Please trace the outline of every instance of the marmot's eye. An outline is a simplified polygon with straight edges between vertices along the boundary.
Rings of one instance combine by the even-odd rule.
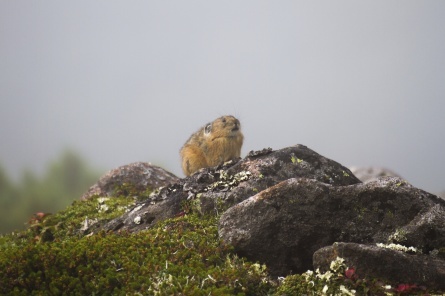
[[[209,125],[206,125],[205,129],[205,133],[208,134],[211,132],[211,124],[207,124]]]
[[[226,123],[226,118],[224,116],[222,119],[223,124],[224,123]]]

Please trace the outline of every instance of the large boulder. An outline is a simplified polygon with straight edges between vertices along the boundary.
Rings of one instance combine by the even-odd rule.
[[[194,208],[204,213],[220,213],[226,209],[270,187],[290,178],[308,178],[336,186],[361,183],[347,168],[334,161],[322,156],[302,144],[274,151],[267,149],[250,153],[247,157],[239,161],[234,161],[219,167],[202,169],[191,176],[187,177],[161,189],[146,200],[138,204],[130,211],[122,216],[111,221],[104,226],[104,230],[120,231],[118,230],[135,231],[149,228],[159,221],[168,218],[181,215],[186,203],[192,204]]]
[[[266,263],[274,275],[286,275],[292,272],[301,272],[312,268],[312,256],[314,252],[325,246],[331,245],[335,242],[374,243],[399,242],[407,242],[427,252],[443,246],[444,223],[443,214],[444,201],[433,195],[412,186],[402,179],[393,177],[387,177],[365,184],[360,183],[347,186],[333,186],[316,180],[303,178],[292,178],[271,187],[228,209],[221,217],[219,223],[219,233],[224,242],[234,246],[236,252],[250,259]]]
[[[356,275],[361,278],[378,279],[388,284],[396,285],[401,283],[427,287],[430,289],[445,290],[445,261],[440,259],[425,255],[409,254],[405,252],[384,247],[379,247],[375,245],[367,245],[351,243],[336,243],[331,246],[325,247],[315,252],[313,257],[314,263],[314,268],[319,269],[323,272],[329,270],[331,262],[338,257],[345,259],[345,264],[350,267],[354,268]]]
[[[394,242],[408,246],[415,246],[427,253],[441,248],[445,248],[445,209],[442,202],[434,205],[425,212],[417,216],[405,226],[400,227],[392,238],[392,242]]]
[[[179,178],[173,174],[157,166],[155,166],[145,162],[137,162],[131,164],[122,166],[115,169],[111,170],[99,179],[97,183],[91,186],[88,191],[81,196],[80,200],[87,200],[96,195],[104,197],[122,193],[118,192],[127,189],[136,192],[151,190],[177,182]]]

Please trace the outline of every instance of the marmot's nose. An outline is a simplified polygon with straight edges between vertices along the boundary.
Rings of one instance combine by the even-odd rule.
[[[239,130],[239,125],[236,121],[234,124],[234,126],[232,130],[234,131]]]

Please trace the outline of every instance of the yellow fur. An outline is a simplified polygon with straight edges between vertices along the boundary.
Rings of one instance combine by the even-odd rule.
[[[202,168],[216,166],[232,159],[240,157],[241,149],[243,142],[243,135],[240,129],[240,121],[234,117],[230,116],[223,116],[206,125],[192,135],[180,150],[183,172],[188,176]]]

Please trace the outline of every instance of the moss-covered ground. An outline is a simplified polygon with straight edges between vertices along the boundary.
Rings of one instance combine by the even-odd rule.
[[[100,233],[87,236],[82,229],[87,221],[102,223],[122,214],[135,200],[122,196],[108,199],[97,197],[85,202],[76,202],[65,210],[54,215],[38,214],[30,221],[30,227],[25,231],[0,237],[0,295],[133,295],[137,294],[146,295],[266,295],[272,293],[273,285],[269,280],[264,266],[239,258],[227,247],[220,244],[217,231],[217,216],[201,216],[190,211],[181,217],[167,220],[148,230],[137,233]]]
[[[188,203],[184,205],[184,215],[164,221],[151,229],[135,233],[88,233],[87,226],[100,225],[122,214],[137,202],[135,198],[122,195],[117,197],[107,198],[96,197],[86,202],[75,202],[65,210],[53,215],[38,213],[31,219],[27,230],[0,237],[0,295],[7,295],[355,295],[399,295],[402,288],[412,293],[422,294],[426,291],[413,286],[401,287],[389,287],[380,282],[357,280],[353,269],[347,268],[339,257],[337,263],[331,266],[331,271],[324,274],[309,271],[300,275],[293,275],[279,280],[269,277],[266,266],[238,257],[229,247],[222,245],[218,237],[216,216],[203,216]]]

